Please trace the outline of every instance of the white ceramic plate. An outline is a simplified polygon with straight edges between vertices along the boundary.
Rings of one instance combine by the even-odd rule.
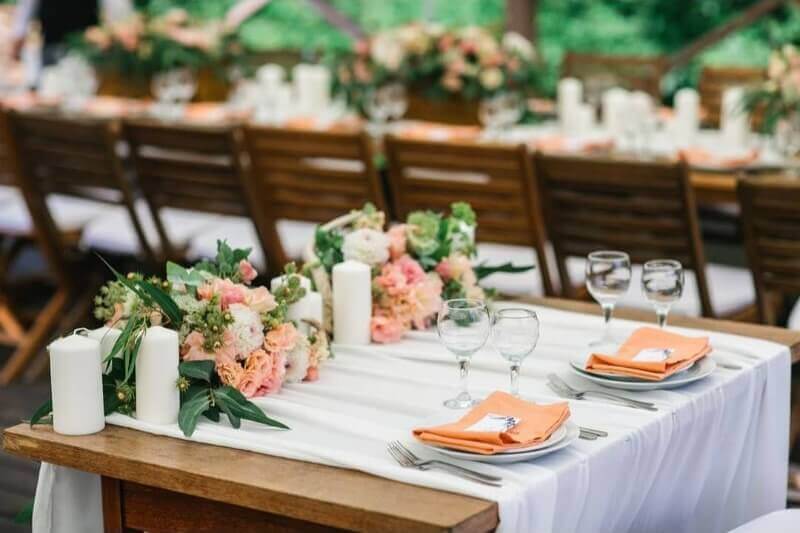
[[[580,431],[578,426],[568,419],[558,430],[564,429],[564,436],[554,444],[543,447],[539,446],[491,455],[485,455],[474,453],[453,450],[430,445],[418,441],[418,443],[429,449],[450,457],[463,460],[499,464],[504,464],[528,461],[535,458],[546,455],[561,449],[569,445],[579,437]],[[558,432],[557,430],[544,444],[550,441]]]
[[[624,376],[593,370],[585,370],[586,362],[591,355],[589,352],[588,354],[575,356],[570,362],[571,365],[578,370],[584,373],[617,381],[634,382],[640,383],[649,381],[640,378],[629,376]],[[693,368],[697,361],[693,362],[687,367],[672,375],[672,377],[682,374]]]
[[[711,374],[716,368],[716,363],[711,357],[706,356],[684,371],[675,374],[661,381],[623,380],[605,377],[587,372],[583,368],[583,364],[575,361],[571,361],[571,368],[573,372],[586,379],[606,387],[618,389],[635,391],[669,389],[681,387],[704,378]]]

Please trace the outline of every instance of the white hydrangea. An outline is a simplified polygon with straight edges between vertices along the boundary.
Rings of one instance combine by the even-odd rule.
[[[345,236],[342,250],[345,260],[353,260],[365,263],[371,266],[382,264],[388,260],[390,254],[389,250],[390,242],[385,233],[372,229],[363,228],[352,232]]]
[[[310,360],[310,344],[306,335],[300,335],[293,350],[287,356],[287,366],[285,376],[285,381],[291,383],[297,383],[302,381],[307,374]]]
[[[405,51],[402,43],[394,32],[389,31],[378,34],[373,40],[371,46],[371,56],[374,61],[390,71],[396,71],[400,66],[405,56]]]
[[[502,39],[502,45],[503,49],[515,54],[524,59],[529,60],[535,59],[536,55],[535,49],[530,41],[518,33],[514,32],[507,32]]]
[[[234,320],[229,329],[233,336],[233,340],[238,358],[245,358],[253,351],[262,347],[264,340],[263,326],[259,314],[245,305],[241,304],[233,304],[228,308]]]

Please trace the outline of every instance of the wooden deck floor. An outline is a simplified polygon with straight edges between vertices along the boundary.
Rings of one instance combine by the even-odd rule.
[[[37,479],[38,463],[13,457],[0,449],[0,533],[20,533],[30,531],[30,527],[14,523],[14,516],[33,500]],[[0,387],[0,428],[8,427],[28,418],[35,408],[47,398],[49,391],[49,383],[44,380],[33,385],[18,384],[7,387]],[[1,362],[5,357],[0,357]]]

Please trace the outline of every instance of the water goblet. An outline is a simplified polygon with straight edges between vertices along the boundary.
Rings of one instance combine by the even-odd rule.
[[[473,354],[483,347],[490,333],[490,316],[485,303],[480,300],[463,298],[445,301],[437,317],[437,330],[440,340],[449,351],[454,354],[458,363],[460,376],[460,391],[457,396],[444,402],[445,407],[455,409],[462,409],[472,407],[477,402],[469,395],[468,386],[469,366]]]
[[[626,253],[618,251],[598,251],[588,254],[585,270],[586,278],[586,286],[589,292],[602,308],[604,324],[604,333],[602,338],[591,342],[589,346],[606,346],[615,344],[611,331],[610,324],[614,308],[618,299],[628,291],[631,278],[631,268],[630,257]]]
[[[663,259],[659,259],[646,262],[643,266],[641,283],[643,292],[648,300],[653,304],[657,317],[659,327],[663,329],[666,324],[667,318],[671,305],[681,298],[684,284],[684,273],[681,263],[675,260]]]
[[[405,89],[401,84],[395,83],[391,83],[368,91],[365,96],[364,109],[369,117],[371,122],[370,126],[375,135],[379,136],[385,133],[389,120],[395,117],[399,118],[404,112],[407,105],[407,101],[405,97]]]
[[[503,358],[510,362],[510,394],[516,397],[519,396],[518,380],[522,363],[534,350],[538,341],[540,329],[540,323],[537,313],[531,310],[520,308],[508,308],[497,311],[493,316],[492,335],[493,345]]]

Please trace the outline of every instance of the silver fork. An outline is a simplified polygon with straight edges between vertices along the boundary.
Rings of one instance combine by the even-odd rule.
[[[450,463],[438,460],[423,460],[416,455],[398,441],[392,441],[387,446],[387,450],[401,466],[416,468],[422,470],[427,470],[431,468],[440,468],[474,481],[494,486],[502,486],[502,478],[478,472]]]
[[[657,407],[651,402],[646,402],[604,391],[595,389],[585,390],[579,390],[572,387],[555,374],[548,374],[548,384],[556,393],[570,397],[579,400],[584,400],[586,395],[592,395],[607,398],[622,403],[630,407],[653,411],[658,411]]]

